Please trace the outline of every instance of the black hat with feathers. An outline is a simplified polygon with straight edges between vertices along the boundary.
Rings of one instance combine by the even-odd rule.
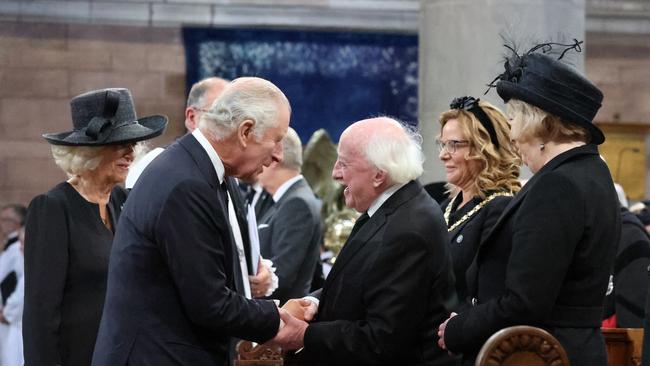
[[[605,139],[601,130],[593,124],[593,119],[601,106],[603,95],[599,89],[574,68],[560,61],[566,52],[573,49],[581,53],[581,43],[574,39],[574,44],[545,43],[537,45],[522,55],[518,54],[514,47],[506,46],[510,51],[504,65],[505,71],[488,86],[497,88],[497,93],[507,103],[511,98],[523,101],[555,115],[569,123],[573,123],[585,128],[589,133],[591,138],[589,142],[595,144],[602,144]],[[563,51],[559,57],[553,57],[548,54],[554,46],[564,47]]]

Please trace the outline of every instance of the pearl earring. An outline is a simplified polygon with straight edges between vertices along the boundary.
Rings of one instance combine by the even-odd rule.
[[[540,151],[544,151],[545,149],[545,145],[546,144],[542,143],[540,145]]]

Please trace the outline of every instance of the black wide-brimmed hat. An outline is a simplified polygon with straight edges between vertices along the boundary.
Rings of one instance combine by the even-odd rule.
[[[519,55],[512,49],[513,55],[507,58],[505,65],[505,72],[498,77],[497,92],[506,103],[511,99],[517,99],[528,103],[557,116],[568,123],[574,123],[587,129],[591,137],[590,143],[597,144],[603,143],[605,139],[601,130],[593,124],[593,119],[601,106],[603,95],[601,91],[574,68],[560,61],[564,53],[558,58],[534,51],[538,49],[547,50],[551,43],[536,46],[525,54]],[[572,45],[561,45],[580,51],[580,41]]]
[[[161,135],[166,127],[168,120],[166,116],[160,115],[137,118],[131,92],[124,88],[110,88],[88,92],[75,97],[70,101],[73,126],[73,131],[57,133],[47,133],[42,135],[48,142],[54,145],[85,146],[98,146],[129,143],[149,139]]]

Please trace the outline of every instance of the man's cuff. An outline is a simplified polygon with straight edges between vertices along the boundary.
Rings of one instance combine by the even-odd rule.
[[[311,296],[306,296],[301,299],[305,299],[310,301],[316,305],[317,306],[319,306],[319,302],[320,302],[318,298]]]

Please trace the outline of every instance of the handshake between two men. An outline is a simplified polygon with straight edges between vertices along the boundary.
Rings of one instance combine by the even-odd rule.
[[[279,310],[281,320],[279,330],[274,338],[267,342],[267,344],[280,347],[284,350],[292,350],[301,349],[304,345],[304,337],[309,321],[313,320],[318,310],[318,305],[311,300],[305,298],[301,299],[292,299],[286,302]]]

